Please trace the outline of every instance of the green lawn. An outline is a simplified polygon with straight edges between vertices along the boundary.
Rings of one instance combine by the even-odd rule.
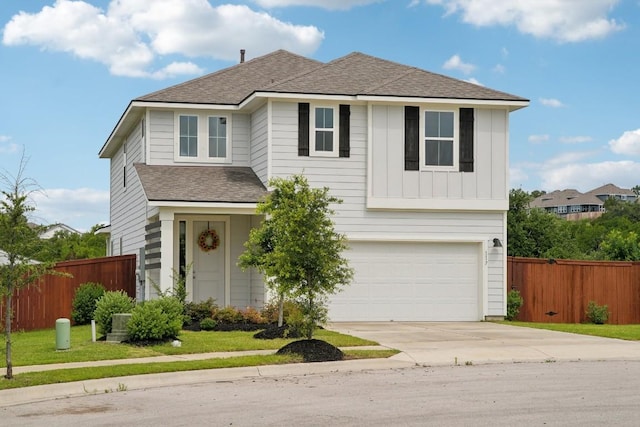
[[[55,349],[55,329],[12,333],[12,359],[14,367],[22,366],[146,357],[153,356],[253,350],[277,350],[294,339],[261,340],[252,338],[255,332],[200,332],[182,331],[179,337],[182,342],[181,347],[174,347],[169,343],[144,347],[126,344],[116,344],[103,341],[92,342],[90,326],[73,326],[71,330],[71,349],[59,351]],[[302,362],[298,356],[259,355],[189,361],[158,363],[145,363],[99,367],[66,369],[18,374],[11,381],[0,377],[0,390],[4,389],[121,376],[180,371],[280,364]],[[375,342],[326,330],[320,328],[313,336],[339,347],[351,347],[377,345]],[[344,352],[346,359],[385,358],[398,353],[394,350],[349,350]],[[5,346],[0,349],[0,368],[6,368]]]
[[[181,347],[174,347],[169,343],[143,347],[126,344],[115,344],[102,341],[92,342],[90,326],[73,326],[70,333],[71,349],[62,351],[55,351],[55,329],[12,333],[12,360],[14,366],[21,366],[116,359],[147,357],[153,356],[234,351],[279,349],[294,339],[261,340],[252,338],[255,332],[204,332],[182,331],[179,337],[182,343]],[[374,345],[378,343],[322,329],[318,329],[313,336],[339,347]],[[5,358],[5,346],[0,349],[0,367],[6,367]]]
[[[590,324],[572,324],[550,323],[539,323],[512,321],[508,321],[504,323],[506,324],[517,326],[536,328],[587,335],[589,335],[635,341],[640,340],[640,324],[626,325],[612,325],[606,324],[602,325]]]

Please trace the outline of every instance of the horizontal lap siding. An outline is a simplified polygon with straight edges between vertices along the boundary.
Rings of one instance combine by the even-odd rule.
[[[132,164],[143,161],[143,148],[140,125],[137,125],[126,139],[127,155],[127,187],[123,189],[123,146],[120,147],[116,154],[111,160],[111,214],[111,241],[117,243],[113,255],[132,254],[138,254],[140,249],[144,244],[144,226],[146,222],[146,201],[141,184]],[[122,248],[118,245],[122,238]]]
[[[233,166],[249,166],[250,152],[249,146],[250,144],[250,133],[251,129],[250,120],[250,116],[246,114],[232,114],[232,139],[231,148],[233,157],[232,158]]]
[[[148,138],[150,157],[147,163],[151,165],[169,165],[174,163],[174,115],[173,111],[165,111],[151,110],[149,113],[149,124],[150,134]]]
[[[471,236],[489,241],[504,234],[504,213],[452,212],[375,211],[365,209],[367,186],[366,166],[367,162],[366,146],[367,136],[367,106],[351,105],[351,154],[349,158],[299,157],[297,153],[297,103],[273,102],[273,129],[272,148],[273,152],[272,175],[284,177],[294,174],[304,174],[313,187],[329,186],[330,194],[343,200],[342,204],[334,206],[336,230],[350,237],[364,237],[380,240],[424,239],[430,241],[463,241]],[[504,314],[504,279],[502,249],[490,249],[487,254],[488,294],[486,314],[499,316]],[[376,180],[379,173],[384,175],[384,170],[377,169],[374,162],[371,180]],[[402,150],[404,146],[398,142],[398,149]]]
[[[251,167],[262,182],[266,184],[268,177],[267,167],[268,163],[267,156],[268,134],[268,125],[267,121],[268,117],[268,106],[264,105],[253,113],[251,119],[251,150],[250,155]]]

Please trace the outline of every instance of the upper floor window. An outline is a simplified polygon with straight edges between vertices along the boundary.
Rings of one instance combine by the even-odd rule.
[[[231,161],[230,150],[230,117],[223,115],[191,114],[176,114],[176,152],[175,161],[202,162],[227,163]]]
[[[454,110],[423,110],[417,106],[404,106],[404,170],[409,171],[430,170],[436,169],[441,170],[467,172],[474,172],[474,160],[475,156],[474,143],[474,127],[475,113],[473,108],[461,108]]]
[[[209,130],[208,134],[209,142],[209,158],[225,158],[227,150],[227,117],[209,117]]]
[[[191,116],[181,115],[179,121],[180,156],[185,157],[198,157],[198,116]]]
[[[337,154],[335,139],[336,132],[333,124],[337,121],[334,119],[335,113],[335,109],[330,107],[316,107],[314,110],[314,134],[315,138],[314,149],[316,155],[332,155]]]
[[[455,139],[454,112],[450,111],[425,111],[424,146],[424,166],[438,166],[453,167],[455,163]]]

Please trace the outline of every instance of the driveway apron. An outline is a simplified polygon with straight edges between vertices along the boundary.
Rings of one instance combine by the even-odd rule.
[[[505,323],[483,322],[337,322],[329,324],[328,328],[340,332],[376,341],[383,346],[400,350],[399,354],[392,359],[413,362],[422,365],[443,365],[516,362],[536,362],[594,360],[640,360],[640,342],[635,342],[514,326]]]

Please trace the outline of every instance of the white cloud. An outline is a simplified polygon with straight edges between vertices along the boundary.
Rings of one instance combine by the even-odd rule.
[[[427,4],[443,6],[447,15],[460,13],[464,22],[479,26],[514,26],[522,33],[531,35],[538,38],[547,38],[556,40],[560,42],[578,42],[586,40],[603,38],[616,31],[622,30],[625,26],[614,19],[609,18],[609,13],[620,0],[554,0],[532,1],[494,0],[426,0]]]
[[[562,102],[557,99],[551,98],[540,98],[539,100],[542,105],[553,108],[560,108],[564,106]]]
[[[573,188],[584,192],[607,183],[613,183],[618,186],[624,188],[630,188],[638,184],[637,178],[640,173],[640,163],[629,161],[605,161],[597,163],[567,163],[555,162],[551,164],[541,172],[542,182],[542,189],[549,191],[558,189]]]
[[[97,223],[107,223],[109,214],[109,191],[85,188],[77,189],[46,189],[41,192],[34,192],[32,196],[36,209],[33,213],[33,220],[40,223],[49,224],[61,222],[79,230],[87,230]]]
[[[508,58],[509,54],[508,48],[504,47],[501,49],[501,54],[503,58],[504,59]]]
[[[359,6],[380,2],[384,0],[253,0],[259,5],[266,8],[286,7],[293,6],[305,6],[318,7],[331,10],[347,10]],[[414,0],[410,6],[411,7],[418,3]]]
[[[524,182],[528,181],[528,176],[526,172],[522,168],[516,167],[509,168],[510,188],[517,188],[522,187]]]
[[[225,60],[236,60],[242,47],[253,57],[281,48],[305,55],[315,51],[324,37],[323,33],[314,26],[301,26],[283,22],[266,13],[253,11],[248,6],[226,4],[213,7],[208,0],[156,0],[152,2],[144,2],[137,0],[112,0],[106,12],[84,1],[57,0],[53,6],[45,6],[40,12],[31,14],[23,12],[13,16],[4,28],[3,43],[8,46],[33,45],[46,50],[70,53],[80,58],[101,62],[109,67],[111,74],[123,76],[161,78],[182,74],[199,74],[203,70],[191,62],[176,61],[164,67],[156,66],[160,56],[177,55],[189,57],[208,57]]]
[[[496,64],[493,69],[494,72],[499,74],[503,74],[506,72],[506,68],[501,64]]]
[[[576,144],[590,142],[594,139],[588,136],[569,136],[567,137],[561,137],[557,140],[562,143],[567,144]]]
[[[479,82],[476,78],[471,77],[465,80],[466,81],[473,84],[481,86],[485,86],[483,84]]]
[[[4,135],[0,135],[0,154],[12,154],[18,152],[19,148],[18,144],[12,143],[10,142],[12,138],[10,136]]]
[[[632,155],[640,155],[640,129],[636,129],[636,130],[624,132],[618,139],[610,140],[609,145],[611,151],[617,154]]]
[[[469,74],[474,71],[476,67],[475,65],[463,62],[459,55],[455,54],[450,58],[443,64],[443,68],[449,70],[458,70],[465,74]]]
[[[547,134],[542,134],[538,135],[531,135],[528,137],[528,141],[532,143],[540,143],[545,142],[549,140],[549,135]]]

